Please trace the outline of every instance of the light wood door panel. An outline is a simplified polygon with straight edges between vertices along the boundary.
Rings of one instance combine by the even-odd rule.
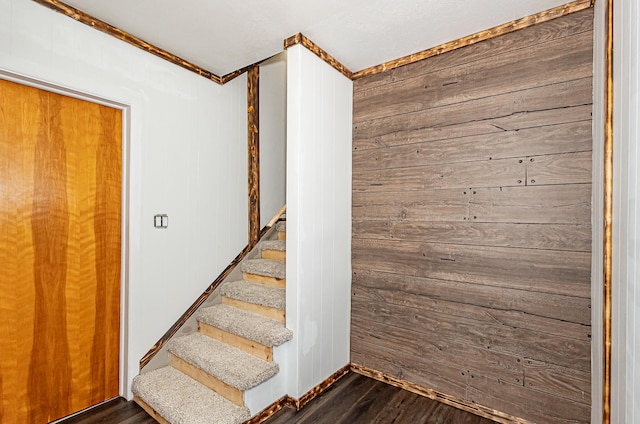
[[[4,268],[0,281],[0,423],[45,423],[118,395],[118,387],[121,224],[121,111],[111,108],[5,81],[0,81],[0,256]]]

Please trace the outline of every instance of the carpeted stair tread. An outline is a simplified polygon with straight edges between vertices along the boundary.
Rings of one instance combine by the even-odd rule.
[[[261,250],[270,250],[285,251],[286,249],[286,241],[282,240],[268,240],[261,242]]]
[[[244,260],[241,265],[241,271],[248,273],[272,277],[282,279],[286,278],[286,264],[281,261],[266,259],[250,259],[248,260]]]
[[[197,315],[197,320],[210,325],[269,347],[277,346],[289,340],[293,337],[292,331],[286,328],[284,324],[268,318],[227,305],[221,304],[202,309]]]
[[[168,346],[168,351],[176,356],[197,367],[221,381],[239,390],[246,391],[273,377],[279,370],[279,366],[274,362],[266,362],[248,353],[211,338],[198,333],[173,339]]]
[[[242,281],[226,282],[221,287],[221,294],[230,298],[246,302],[275,308],[283,310],[285,309],[286,294],[285,289],[271,287],[260,284],[245,281],[241,280]]]
[[[286,232],[286,221],[278,221],[276,224],[276,230],[279,232]]]
[[[236,405],[182,373],[170,367],[166,367],[140,375],[134,378],[132,386],[133,393],[144,401],[160,415],[172,424],[201,424],[205,423],[228,424],[240,424],[250,418],[250,413],[248,408]]]

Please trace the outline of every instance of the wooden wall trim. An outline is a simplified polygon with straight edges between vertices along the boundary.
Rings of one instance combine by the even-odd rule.
[[[351,79],[355,80],[404,66],[463,47],[483,41],[521,29],[557,18],[592,7],[592,0],[577,0],[570,3],[554,8],[485,30],[426,50],[352,73]]]
[[[242,424],[259,424],[264,422],[274,415],[278,412],[285,407],[294,407],[295,399],[287,395],[285,395],[277,400],[266,408],[261,411],[248,420]]]
[[[341,378],[351,371],[352,364],[347,364],[316,386],[310,390],[298,399],[292,397],[287,395],[282,397],[254,416],[250,419],[244,422],[244,424],[258,424],[265,421],[283,408],[288,406],[297,410],[298,411],[311,401],[330,387]]]
[[[248,70],[247,77],[247,83],[248,139],[248,215],[249,229],[248,233],[249,243],[249,247],[252,248],[258,243],[260,230],[260,181],[259,136],[259,66],[253,66]]]
[[[348,364],[334,373],[322,382],[310,390],[297,400],[295,406],[297,410],[299,410],[326,390],[351,370],[351,364]]]
[[[603,255],[603,319],[604,323],[603,336],[604,341],[603,364],[603,415],[602,420],[603,424],[609,424],[611,417],[611,355],[612,333],[612,236],[613,192],[613,32],[614,28],[613,21],[613,0],[607,0],[606,11],[606,39],[605,44],[606,48],[605,57],[606,70],[605,91],[605,101],[604,158],[604,238]]]
[[[98,30],[114,37],[131,45],[204,77],[219,84],[223,85],[223,79],[211,72],[147,42],[114,26],[109,24],[58,0],[32,0],[37,3],[63,14],[73,19]]]
[[[284,48],[285,50],[295,45],[300,44],[302,45],[321,59],[348,78],[351,79],[353,74],[350,70],[308,38],[301,33],[298,33],[284,40]]]
[[[495,421],[496,422],[506,424],[526,424],[530,423],[529,421],[506,414],[496,410],[473,403],[427,388],[418,385],[360,365],[352,363],[350,370],[354,372],[377,380],[422,396],[441,402],[454,407]]]

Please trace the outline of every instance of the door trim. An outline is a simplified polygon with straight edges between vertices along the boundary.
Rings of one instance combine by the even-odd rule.
[[[128,329],[129,259],[129,220],[130,192],[129,188],[130,168],[130,129],[131,109],[129,105],[110,99],[86,93],[56,84],[5,70],[0,68],[0,79],[9,81],[66,96],[98,104],[120,110],[122,114],[122,183],[121,192],[122,196],[121,215],[121,247],[120,306],[120,322],[119,373],[119,395],[127,399],[128,389],[127,385],[128,377]]]

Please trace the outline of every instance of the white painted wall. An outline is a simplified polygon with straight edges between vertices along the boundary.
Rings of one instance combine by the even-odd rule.
[[[295,354],[293,360],[298,371],[289,375],[288,388],[290,395],[298,397],[350,362],[351,213],[352,82],[303,47],[298,45],[287,50],[287,245],[287,326],[293,330]]]
[[[128,167],[128,244],[125,300],[128,304],[124,340],[123,394],[129,395],[130,380],[138,373],[138,361],[241,250],[247,243],[247,185],[246,76],[239,77],[223,87],[32,2],[23,0],[0,0],[0,69],[127,105]],[[170,227],[166,230],[154,229],[152,224],[155,213],[168,213]]]
[[[285,203],[286,189],[286,87],[287,81],[286,66],[286,52],[282,52],[260,65],[259,93],[260,135],[260,192],[263,193],[260,198],[260,227],[264,227],[269,221],[282,207]]]
[[[300,45],[289,48],[286,53],[287,135],[286,189],[287,201],[287,293],[286,324],[294,333],[293,339],[274,350],[274,361],[280,364],[280,372],[272,379],[245,394],[245,402],[253,415],[286,394],[298,398],[350,362],[351,211],[352,82]]]
[[[615,0],[614,5],[614,61],[613,65],[614,97],[614,112],[613,131],[614,141],[613,262],[612,289],[613,294],[612,345],[612,423],[640,423],[640,245],[640,151],[639,144],[640,100],[640,65],[639,61],[640,41],[640,7],[637,0]]]

